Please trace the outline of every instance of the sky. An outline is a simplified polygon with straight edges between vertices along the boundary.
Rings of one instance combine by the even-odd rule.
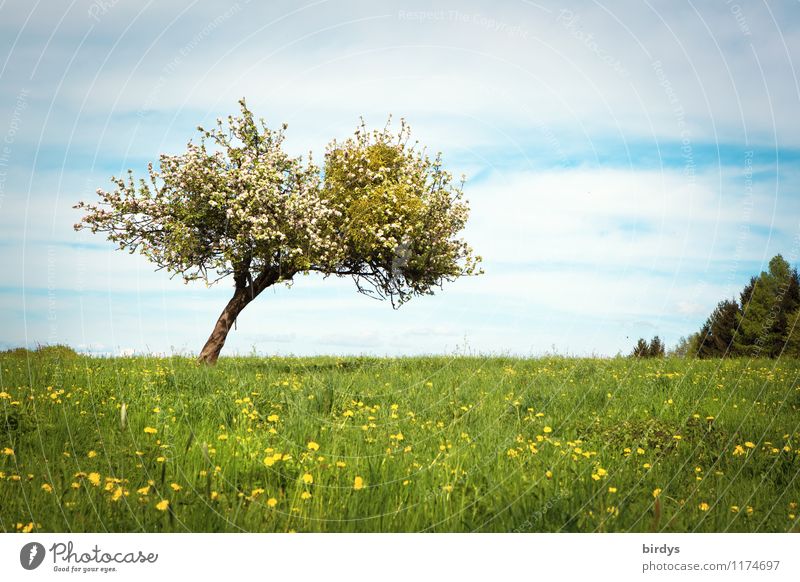
[[[688,1],[598,2],[365,2],[141,2],[110,0],[59,2],[0,0],[0,348],[64,343],[93,354],[198,353],[233,288],[230,280],[209,288],[172,279],[139,256],[118,251],[101,236],[72,229],[81,216],[73,207],[129,168],[138,176],[162,153],[181,153],[199,126],[237,112],[240,97],[273,128],[288,123],[286,148],[293,154],[322,153],[329,140],[349,136],[363,117],[369,127],[383,127],[389,115],[407,120],[416,140],[441,153],[449,170],[466,175],[465,194],[473,209],[464,236],[483,259],[484,274],[451,282],[433,296],[419,297],[398,309],[356,293],[352,280],[308,276],[266,291],[241,314],[222,354],[475,354],[607,356],[629,352],[638,337],[661,336],[669,346],[698,329],[719,300],[732,297],[779,252],[796,266],[800,249],[800,85],[793,61],[800,52],[800,6],[795,2]]]

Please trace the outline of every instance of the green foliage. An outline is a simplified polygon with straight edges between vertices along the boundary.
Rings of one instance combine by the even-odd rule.
[[[759,277],[753,279],[742,293],[742,311],[737,315],[738,331],[734,339],[736,350],[743,355],[774,357],[781,356],[788,332],[788,317],[800,306],[800,288],[797,271],[792,269],[781,255],[777,255],[769,262],[769,271],[761,273]]]
[[[317,531],[648,531],[654,519],[654,490],[659,489],[662,532],[783,532],[796,530],[800,491],[797,417],[800,401],[795,385],[800,361],[575,359],[453,358],[224,358],[216,368],[199,367],[187,358],[74,358],[67,360],[0,354],[0,530],[15,531],[30,524],[34,531],[256,532]]]
[[[697,353],[698,357],[705,358],[732,356],[736,354],[734,345],[739,319],[741,312],[737,303],[730,300],[723,300],[717,306],[714,311],[709,317],[699,332]]]
[[[656,334],[649,343],[644,338],[640,338],[634,348],[631,354],[632,357],[641,358],[659,358],[665,356],[665,346],[662,340]]]
[[[103,233],[121,249],[141,253],[158,266],[189,281],[199,279],[211,284],[232,274],[238,288],[254,288],[254,295],[273,282],[291,280],[296,274],[313,272],[354,278],[359,290],[400,304],[412,296],[431,293],[433,288],[462,275],[478,273],[476,258],[467,244],[456,237],[466,224],[468,210],[460,189],[442,167],[440,156],[432,160],[417,148],[408,145],[409,128],[403,123],[397,136],[387,129],[370,133],[362,126],[347,141],[328,145],[324,170],[283,152],[284,127],[271,131],[263,120],[256,121],[242,99],[241,114],[209,130],[200,127],[200,143],[189,143],[185,154],[160,156],[159,169],[149,166],[149,180],[135,181],[130,170],[126,178],[112,178],[113,191],[98,190],[99,204],[80,202],[76,207],[87,211],[77,228]]]
[[[780,254],[770,260],[768,270],[756,277],[752,277],[740,294],[740,304],[733,300],[724,300],[720,302],[701,328],[682,349],[703,358],[715,358],[729,356],[766,357],[774,358],[783,355],[800,356],[800,339],[794,325],[800,305],[800,275]]]

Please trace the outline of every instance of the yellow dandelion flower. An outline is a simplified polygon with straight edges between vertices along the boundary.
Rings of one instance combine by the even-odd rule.
[[[89,450],[91,451],[88,451],[87,456],[89,458],[93,458],[97,456],[97,452],[93,450]]]
[[[611,486],[609,487],[608,488],[608,492],[611,493],[616,493],[618,488]]]
[[[319,444],[313,441],[311,441],[307,443],[307,448],[312,451],[318,451],[320,447]]]
[[[141,488],[137,489],[137,493],[140,495],[146,495],[149,493],[150,487],[149,485],[148,485]]]
[[[219,493],[216,491],[212,491],[210,495],[211,500],[213,501],[217,499],[219,497]]]
[[[41,485],[41,489],[47,493],[52,493],[53,489],[51,485],[47,483],[45,483]]]
[[[305,473],[302,477],[302,479],[303,483],[308,484],[312,484],[314,480],[312,475],[309,473]]]
[[[276,506],[278,502],[276,498],[272,498],[271,496],[266,502],[267,506],[271,508],[277,507]]]
[[[143,430],[144,433],[148,434],[153,435],[157,433],[157,429],[152,427],[145,427]]]
[[[310,499],[312,496],[311,492],[305,491],[301,493],[301,499],[304,500]]]
[[[339,468],[343,468],[346,467],[346,463],[342,461],[338,461],[334,464]]]
[[[22,528],[22,532],[25,533],[30,533],[34,528],[34,523],[32,522],[30,522]]]
[[[552,427],[548,426],[546,426],[543,428],[543,432],[547,434],[552,432],[553,431]],[[562,437],[563,439],[563,434]]]
[[[87,478],[92,485],[96,487],[99,486],[100,480],[100,474],[96,472],[92,472],[90,473],[89,473]]]
[[[354,484],[353,486],[354,490],[360,490],[362,489],[364,485],[362,477],[358,476],[356,476],[354,480]]]
[[[268,416],[267,419],[270,422],[278,422],[279,418],[280,417],[276,414],[272,414]]]
[[[3,450],[3,454],[9,456],[13,456],[15,455],[14,450],[8,447],[5,447]]]
[[[182,488],[180,484],[174,482],[170,484],[170,487],[176,492],[180,491]]]
[[[735,505],[733,505],[730,507],[730,511],[733,513],[738,513],[740,509],[739,506]]]
[[[119,486],[114,490],[114,492],[111,497],[112,501],[117,501],[121,498],[124,493],[123,487]]]
[[[545,475],[547,479],[551,479],[553,476],[553,474],[551,470],[547,470],[545,473]]]
[[[745,454],[745,452],[744,448],[740,445],[736,445],[734,449],[733,454],[735,456],[740,456]]]
[[[217,437],[219,441],[224,441],[228,440],[228,435],[226,434],[221,434]]]
[[[709,504],[705,502],[701,502],[698,507],[701,511],[708,511],[710,508]]]
[[[752,442],[748,441],[744,443],[745,447],[752,449],[756,448],[756,445]]]
[[[661,495],[662,490],[661,488],[657,488],[653,490],[652,495],[655,498],[659,497],[660,493]]]
[[[156,504],[155,508],[160,511],[165,511],[169,508],[169,504],[170,505],[168,500],[163,500]]]

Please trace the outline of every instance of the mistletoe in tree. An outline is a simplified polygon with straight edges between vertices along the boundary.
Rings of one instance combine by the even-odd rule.
[[[235,290],[201,351],[199,361],[215,364],[231,327],[243,309],[267,288],[311,272],[354,278],[358,291],[379,299],[388,299],[395,308],[414,296],[432,294],[434,289],[463,275],[478,274],[480,260],[465,241],[456,237],[466,224],[469,212],[461,187],[442,166],[441,155],[431,158],[411,140],[409,128],[403,121],[397,134],[389,128],[368,132],[363,123],[348,140],[328,144],[322,171],[312,161],[290,156],[283,149],[285,125],[273,131],[254,116],[241,99],[241,115],[218,121],[213,129],[199,128],[199,143],[189,142],[185,154],[160,156],[158,168],[148,165],[149,179],[135,180],[131,170],[125,177],[112,178],[113,190],[98,189],[99,203],[80,202],[75,207],[86,212],[75,228],[103,233],[121,249],[142,254],[159,267],[188,281],[203,280],[209,285],[231,276]]]

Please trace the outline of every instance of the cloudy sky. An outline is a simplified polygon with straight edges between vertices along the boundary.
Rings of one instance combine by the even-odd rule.
[[[370,126],[382,126],[389,114],[409,120],[416,138],[442,154],[452,172],[465,174],[472,215],[465,236],[484,259],[485,275],[453,282],[433,297],[417,298],[399,310],[357,294],[350,279],[298,278],[292,287],[269,289],[242,314],[225,352],[387,354],[481,352],[535,355],[546,353],[611,355],[628,351],[637,337],[659,334],[670,344],[696,330],[719,299],[732,296],[778,252],[796,265],[800,251],[800,85],[793,57],[800,54],[800,9],[796,2],[535,2],[515,0],[500,2],[170,2],[107,0],[62,2],[0,1],[0,347],[62,342],[96,353],[198,351],[232,290],[228,282],[209,289],[172,280],[139,257],[118,252],[105,239],[71,229],[80,216],[71,206],[129,167],[139,174],[160,153],[180,153],[199,125],[236,112],[239,97],[272,125],[289,124],[287,147],[294,153],[322,152],[328,140],[349,135],[362,115]]]

